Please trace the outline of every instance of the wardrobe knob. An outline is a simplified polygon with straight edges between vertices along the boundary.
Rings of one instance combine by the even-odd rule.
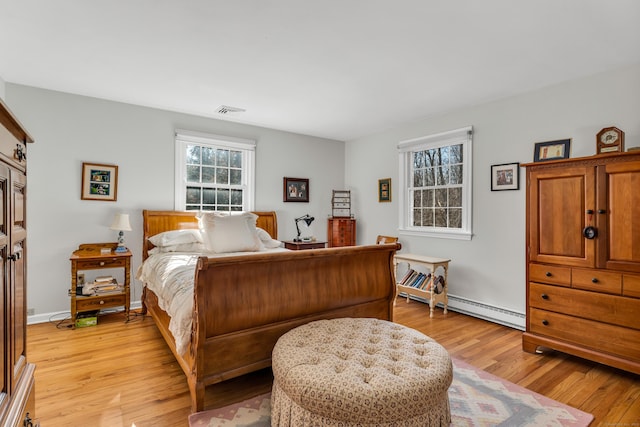
[[[541,297],[542,299],[547,300],[549,299],[549,296],[546,294],[542,294]]]
[[[542,319],[542,324],[546,326],[549,324],[549,321],[545,319],[543,321]]]
[[[552,273],[551,272],[547,272],[545,273],[546,277],[551,277],[552,275]]]
[[[598,283],[599,281],[598,279],[594,277],[594,278],[591,279],[592,283]]]

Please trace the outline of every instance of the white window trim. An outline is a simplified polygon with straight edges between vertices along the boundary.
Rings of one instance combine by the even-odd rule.
[[[185,146],[189,143],[206,144],[215,146],[219,148],[232,148],[246,150],[247,155],[244,156],[243,172],[246,188],[245,206],[242,207],[246,211],[250,211],[254,210],[255,202],[255,153],[256,141],[248,139],[204,133],[193,131],[177,129],[175,132],[175,181],[174,210],[185,210],[186,184],[186,171]]]
[[[399,230],[400,234],[408,235],[465,240],[471,240],[472,236],[472,142],[473,129],[471,125],[463,128],[408,140],[402,141],[397,146],[399,154],[399,194],[398,198],[400,223]],[[412,159],[409,153],[424,147],[434,148],[462,143],[464,147],[463,178],[463,202],[464,206],[462,222],[463,226],[461,230],[430,227],[419,227],[411,226],[412,208],[408,206],[409,198],[409,174]]]

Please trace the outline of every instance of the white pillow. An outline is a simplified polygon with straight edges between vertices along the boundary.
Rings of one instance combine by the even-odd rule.
[[[183,243],[174,245],[158,246],[153,248],[148,251],[149,254],[173,252],[201,253],[206,252],[206,248],[204,244],[200,242],[194,242],[192,243]]]
[[[261,228],[257,227],[257,232],[260,239],[265,248],[276,248],[281,246],[282,242],[278,240],[272,238],[270,234],[268,232]]]
[[[193,243],[201,243],[203,242],[200,230],[196,229],[184,229],[180,230],[173,230],[160,233],[150,237],[149,240],[154,246],[159,247]]]
[[[211,251],[218,253],[235,252],[247,252],[258,251],[264,248],[261,241],[258,236],[256,225],[257,215],[249,212],[235,215],[222,215],[219,213],[209,212],[205,212],[196,216],[198,217],[205,246]]]

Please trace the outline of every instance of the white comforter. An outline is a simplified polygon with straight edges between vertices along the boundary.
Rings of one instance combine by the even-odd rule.
[[[194,300],[193,289],[196,264],[199,256],[228,256],[264,253],[264,251],[257,252],[239,252],[220,254],[205,254],[173,252],[153,254],[147,258],[137,271],[136,278],[141,281],[158,296],[158,305],[169,314],[170,318],[169,328],[174,337],[176,348],[179,354],[184,354],[190,343]],[[267,251],[288,251],[283,248],[274,248]]]

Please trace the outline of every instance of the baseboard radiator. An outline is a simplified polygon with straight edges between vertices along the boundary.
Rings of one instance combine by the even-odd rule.
[[[525,314],[514,311],[461,297],[449,294],[448,297],[448,310],[475,317],[516,329],[525,331]],[[410,296],[411,299],[428,304],[430,300],[415,296]],[[406,294],[400,293],[396,305],[401,302],[401,296],[406,299]],[[437,307],[444,308],[440,302]]]

